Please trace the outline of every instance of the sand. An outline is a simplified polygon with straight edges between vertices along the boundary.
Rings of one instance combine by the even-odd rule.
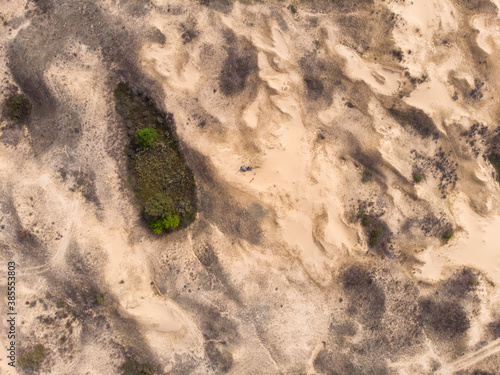
[[[166,236],[154,236],[144,224],[126,177],[126,135],[115,112],[111,90],[129,66],[108,58],[105,50],[68,39],[44,70],[41,78],[55,101],[54,114],[70,114],[81,129],[64,139],[53,133],[54,143],[43,150],[31,123],[18,126],[17,140],[0,144],[0,183],[3,229],[0,238],[6,257],[14,257],[22,270],[19,312],[24,321],[19,349],[43,342],[49,353],[40,373],[49,374],[121,373],[120,364],[131,358],[150,363],[164,373],[292,374],[325,372],[325,367],[346,374],[351,369],[376,372],[387,366],[399,374],[429,374],[435,366],[442,374],[474,369],[499,351],[489,326],[498,320],[500,273],[500,186],[493,178],[491,165],[484,159],[488,138],[475,140],[479,157],[460,134],[478,120],[489,126],[491,139],[498,117],[495,61],[484,67],[476,61],[467,40],[452,35],[477,29],[476,46],[493,60],[499,57],[499,17],[491,12],[471,14],[450,0],[375,2],[374,13],[360,8],[348,14],[359,19],[352,32],[340,9],[325,14],[300,4],[296,13],[282,5],[236,3],[231,9],[210,7],[184,1],[156,0],[147,11],[135,13],[123,3],[103,1],[99,8],[132,33],[137,43],[137,74],[159,105],[175,115],[177,135],[199,185],[200,212],[191,227]],[[464,333],[434,332],[433,324],[410,326],[421,317],[420,299],[428,296],[460,306],[471,325]],[[395,12],[394,28],[385,42],[403,53],[401,61],[390,60],[392,51],[363,53],[345,40],[367,39],[363,25],[376,22],[379,9]],[[408,126],[402,127],[387,111],[388,98],[420,109],[434,121],[440,139],[423,138]],[[432,160],[441,147],[457,166],[457,187],[439,191],[440,170],[424,167],[424,181],[415,185],[412,176],[417,167],[413,149]],[[247,52],[244,58],[256,62],[235,95],[224,94],[219,81],[227,54]],[[73,310],[56,308],[55,299],[63,298],[71,308],[80,309],[72,284],[73,280],[83,280],[104,295],[104,306],[94,305],[74,319],[74,333],[68,334],[64,324],[73,317]],[[370,227],[364,228],[359,218],[360,207],[381,220],[392,241],[385,246],[369,247]],[[30,27],[30,21],[14,22],[11,34],[5,25],[0,27],[1,78],[15,84],[6,64],[8,43],[24,28]],[[478,285],[457,298],[442,286],[466,267],[472,271]],[[9,0],[0,11],[10,22],[25,16],[22,2]],[[369,282],[346,282],[344,274],[353,264],[367,271]],[[482,100],[467,97],[477,78],[485,81]],[[39,318],[57,315],[59,310],[71,315],[50,327]],[[450,225],[456,232],[447,244],[442,239],[442,222]],[[41,299],[51,289],[56,297],[32,307],[23,302]],[[102,336],[93,336],[87,329],[103,318]],[[164,33],[165,43],[153,42],[147,35],[152,30]],[[3,116],[0,137],[15,127]],[[19,238],[20,228],[29,231],[33,246]],[[309,88],[303,77],[315,77],[321,84]],[[20,374],[8,368],[2,356],[0,373]],[[189,27],[196,33],[187,42],[181,34]],[[436,219],[428,233],[424,229],[428,215]],[[65,334],[73,350],[58,343]],[[451,75],[470,87],[458,88]],[[371,173],[370,181],[361,181],[366,170]],[[252,171],[240,172],[241,165],[253,167]],[[411,83],[409,77],[422,78],[422,82]],[[1,101],[9,92],[2,85]],[[2,350],[8,344],[0,335]],[[380,348],[382,337],[389,344]]]

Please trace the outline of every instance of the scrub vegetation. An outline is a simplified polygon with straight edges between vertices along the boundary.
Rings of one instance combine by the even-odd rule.
[[[32,108],[31,104],[28,98],[23,94],[15,94],[8,97],[6,101],[6,111],[9,118],[14,121],[19,123],[23,122],[30,116]]]
[[[150,366],[146,364],[137,364],[136,362],[132,361],[126,361],[122,366],[123,375],[154,375],[155,373],[154,369]]]
[[[413,179],[415,183],[419,183],[422,182],[423,178],[423,174],[420,172],[414,172],[413,175]]]
[[[490,162],[493,166],[496,172],[496,182],[497,180],[500,184],[500,155],[498,155],[491,153],[493,154],[488,155],[488,158]]]
[[[174,134],[174,120],[172,114],[160,111],[156,106],[152,98],[148,97],[141,89],[132,88],[128,83],[120,82],[114,92],[116,109],[125,123],[130,140],[128,151],[132,185],[140,205],[147,224],[155,233],[160,234],[164,230],[170,231],[176,228],[184,228],[194,221],[196,210],[196,186],[192,172],[186,163]]]
[[[34,371],[38,371],[45,357],[46,351],[43,345],[39,344],[31,351],[26,351],[21,354],[18,360],[19,365],[24,368],[28,368]]]
[[[357,217],[363,227],[364,231],[367,236],[367,241],[370,248],[378,250],[386,251],[387,247],[390,243],[391,234],[388,228],[386,223],[381,220],[379,216],[369,212],[365,209],[365,205],[361,206],[358,212]]]

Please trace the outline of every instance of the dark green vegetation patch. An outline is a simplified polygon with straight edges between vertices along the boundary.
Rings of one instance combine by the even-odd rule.
[[[97,294],[95,298],[96,298],[96,301],[98,305],[103,305],[104,303],[104,295],[102,294]]]
[[[154,369],[150,366],[146,364],[138,364],[133,361],[127,361],[122,365],[123,375],[154,375],[155,373]]]
[[[28,368],[34,371],[38,371],[45,357],[46,351],[43,345],[39,344],[31,351],[26,351],[21,354],[18,360],[19,365],[24,368]]]
[[[500,155],[495,154],[491,153],[493,154],[488,155],[488,159],[495,169],[496,173],[496,179],[500,184]]]
[[[28,118],[31,113],[32,107],[30,102],[28,98],[23,94],[15,94],[8,97],[6,101],[6,110],[7,114],[10,119],[19,123],[24,122]]]
[[[413,178],[415,183],[419,183],[422,182],[423,178],[423,174],[422,173],[417,171],[413,173]]]
[[[155,147],[158,139],[158,135],[157,131],[153,128],[145,128],[143,129],[139,129],[136,131],[137,139],[137,143],[141,146],[150,147]]]
[[[157,234],[161,233],[164,229],[171,230],[185,227],[194,221],[196,210],[196,186],[193,174],[187,165],[174,135],[174,120],[172,114],[160,111],[156,106],[153,100],[138,89],[132,88],[128,83],[120,82],[114,92],[116,109],[124,121],[130,140],[128,154],[130,158],[129,165],[132,175],[132,185],[142,209],[144,217],[149,227]]]
[[[443,241],[446,243],[453,237],[454,233],[453,229],[449,229],[445,230],[442,236]]]
[[[366,209],[366,204],[362,204],[357,214],[357,218],[361,223],[367,237],[367,241],[370,248],[384,254],[389,254],[391,247],[391,237],[392,235],[386,223],[380,219],[380,215],[376,215]]]

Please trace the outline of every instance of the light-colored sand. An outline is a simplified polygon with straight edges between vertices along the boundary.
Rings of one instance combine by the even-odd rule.
[[[420,277],[437,280],[440,275],[442,270],[458,264],[475,268],[484,271],[489,279],[497,285],[500,283],[500,247],[498,244],[498,231],[500,227],[500,216],[494,216],[489,218],[481,217],[471,209],[469,202],[463,197],[459,197],[455,203],[455,211],[457,215],[457,222],[463,229],[463,231],[455,234],[454,238],[445,246],[428,249],[421,259],[426,264],[420,268]]]
[[[342,45],[338,45],[333,49],[346,59],[347,65],[346,73],[352,78],[356,80],[362,80],[371,86],[375,91],[387,95],[393,95],[399,87],[399,79],[402,75],[398,72],[392,71],[386,68],[382,68],[376,64],[365,62],[354,50]]]
[[[166,44],[143,43],[140,55],[142,71],[164,89],[165,108],[175,114],[178,135],[182,142],[208,159],[210,170],[238,205],[249,211],[252,203],[258,203],[264,213],[260,243],[231,237],[207,214],[204,233],[193,233],[191,227],[174,237],[153,237],[140,222],[140,214],[122,187],[117,164],[108,147],[123,147],[110,131],[115,128],[111,91],[103,78],[108,74],[101,53],[71,42],[63,58],[45,71],[44,79],[53,96],[82,119],[82,136],[74,148],[56,146],[44,155],[35,158],[26,127],[16,148],[0,147],[0,188],[10,194],[21,226],[29,230],[48,250],[44,263],[20,264],[30,288],[20,290],[23,299],[34,299],[45,289],[44,274],[64,274],[71,266],[71,251],[76,250],[95,272],[97,284],[105,291],[105,301],[136,322],[148,347],[168,372],[183,354],[204,362],[201,374],[209,368],[204,349],[206,323],[203,309],[213,304],[241,330],[238,338],[228,344],[235,364],[230,373],[300,373],[306,368],[313,374],[315,357],[327,344],[340,351],[363,340],[358,331],[352,339],[344,336],[332,345],[331,336],[332,317],[355,321],[356,327],[364,325],[346,312],[348,300],[337,275],[351,262],[371,263],[375,275],[380,260],[384,267],[403,274],[402,255],[410,251],[420,261],[406,277],[436,285],[464,266],[473,267],[495,284],[500,286],[499,199],[488,199],[482,217],[469,205],[475,195],[485,192],[492,198],[500,190],[491,177],[492,167],[479,158],[465,161],[459,185],[443,199],[437,187],[439,181],[429,173],[421,185],[412,186],[412,148],[431,157],[448,135],[457,160],[470,154],[466,145],[452,134],[451,124],[458,123],[465,128],[477,120],[493,125],[498,112],[493,101],[468,104],[452,100],[455,89],[449,78],[451,72],[473,85],[478,73],[461,44],[443,45],[442,39],[460,30],[461,15],[450,0],[392,2],[387,6],[399,16],[393,34],[395,46],[405,53],[399,69],[370,61],[342,42],[334,17],[303,12],[294,17],[287,8],[272,9],[265,4],[246,5],[238,3],[226,14],[180,1],[155,0],[156,7],[137,22],[141,27],[154,26],[166,35]],[[221,26],[252,44],[256,51],[258,85],[230,98],[219,93],[218,76],[226,51],[217,47],[228,43]],[[382,106],[380,96],[398,96],[406,70],[414,77],[428,76],[404,101],[428,114],[441,132],[440,145],[422,139],[396,123]],[[330,66],[336,58],[344,62],[338,73],[355,88],[349,92],[336,86],[327,105],[307,99],[300,59],[313,51]],[[366,234],[355,216],[360,201],[372,203],[394,234],[394,263],[367,248]],[[94,171],[100,209],[69,188],[58,172],[70,160],[77,160],[79,171]],[[446,246],[438,238],[424,237],[416,228],[408,240],[403,224],[426,215],[427,211],[447,219],[457,230]],[[489,308],[499,301],[497,289],[489,289],[481,283],[482,304],[466,341],[472,348],[487,337],[483,329],[493,317]],[[478,46],[493,57],[499,56],[499,17],[481,15],[474,18]],[[99,365],[90,361],[101,347],[80,343],[80,351],[70,363],[60,363],[54,357],[53,373],[99,373]],[[441,358],[428,342],[425,350],[404,362],[402,358],[392,364],[402,374],[424,374],[432,370],[429,358]],[[178,24],[194,18],[199,32],[194,42],[183,44]],[[365,167],[357,158],[368,155],[378,176],[366,184],[360,182]],[[211,245],[217,261],[210,265],[203,264],[195,250]],[[11,1],[1,12],[17,18],[22,3]],[[36,312],[23,308],[27,327],[36,327]],[[204,129],[192,124],[193,113],[209,119]],[[351,95],[359,101],[354,109],[344,105]],[[467,184],[468,172],[484,185]],[[496,82],[488,82],[485,93],[494,94]],[[1,373],[12,374],[5,366],[5,358],[0,358]],[[252,172],[238,172],[240,165],[253,166]],[[315,16],[319,27],[311,28],[308,18]],[[207,290],[194,289],[200,279]],[[57,354],[57,344],[51,343],[47,348]],[[103,369],[111,372],[116,366],[110,362]],[[201,57],[207,55],[214,60],[207,65]],[[178,271],[174,278],[169,273],[172,264]],[[105,3],[117,13],[119,4]],[[397,297],[387,294],[387,302]]]

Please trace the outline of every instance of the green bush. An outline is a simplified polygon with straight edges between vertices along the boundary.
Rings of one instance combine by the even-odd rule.
[[[377,246],[379,243],[379,237],[382,235],[383,231],[381,228],[376,228],[370,233],[369,242],[369,246],[372,247]]]
[[[178,215],[170,215],[165,218],[154,221],[152,221],[148,222],[148,226],[152,229],[154,233],[159,234],[161,234],[162,230],[165,229],[172,229],[176,228],[179,224],[180,220]]]
[[[129,147],[126,151],[130,159],[128,165],[131,175],[129,180],[135,192],[146,223],[158,233],[164,228],[185,228],[195,220],[197,207],[196,196],[196,185],[193,174],[185,160],[175,135],[175,121],[172,113],[164,112],[156,106],[155,101],[148,95],[146,90],[131,86],[125,82],[120,82],[114,90],[115,108],[118,114],[122,117],[124,128],[130,137]],[[167,198],[167,204],[161,202]]]
[[[180,224],[180,217],[176,214],[173,202],[171,198],[162,193],[160,193],[155,195],[147,201],[145,208],[145,216],[148,221],[148,226],[152,229],[154,233],[159,234],[161,233],[163,229],[174,229]]]
[[[60,308],[64,307],[65,305],[65,301],[61,299],[57,302],[57,307]]]
[[[155,221],[166,218],[170,216],[175,214],[175,210],[173,202],[171,198],[167,196],[163,193],[157,193],[146,202],[145,209],[145,216],[148,221]]]
[[[19,123],[23,122],[28,118],[31,113],[32,106],[28,98],[23,94],[15,94],[8,97],[6,101],[7,113],[10,119]]]
[[[413,178],[415,183],[419,183],[423,180],[423,176],[421,172],[414,172],[413,174]]]
[[[104,296],[101,294],[97,294],[95,298],[97,303],[99,304],[97,305],[103,305],[104,301]]]
[[[33,371],[37,371],[40,367],[45,357],[45,347],[40,344],[35,347],[33,351],[26,351],[19,356],[18,362],[21,367],[25,368],[29,368],[33,370]]]
[[[365,227],[366,227],[370,226],[373,222],[373,217],[370,217],[372,216],[366,214],[364,210],[360,210],[360,211],[358,214],[358,216],[361,220],[361,224]]]
[[[149,127],[150,128],[139,129],[136,131],[137,139],[137,143],[142,146],[149,147],[154,147],[156,144],[158,139],[158,135],[157,131],[153,128]]]
[[[450,230],[446,230],[443,234],[442,237],[446,244],[453,236],[454,234],[454,231],[452,229],[448,229]]]

